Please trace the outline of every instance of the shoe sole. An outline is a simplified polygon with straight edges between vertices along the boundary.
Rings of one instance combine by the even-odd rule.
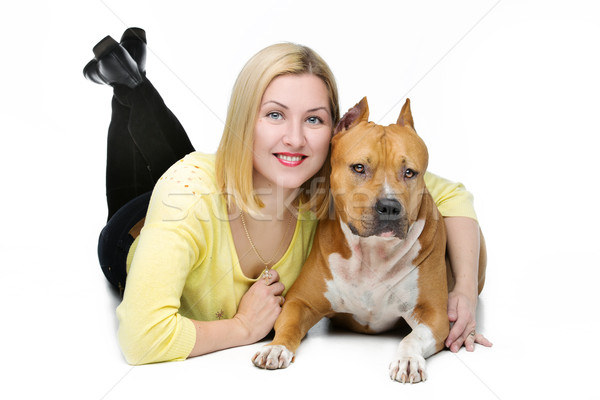
[[[112,50],[120,44],[114,40],[111,36],[107,36],[99,42],[94,46],[92,50],[94,54],[96,60],[98,60],[104,56],[112,51]]]
[[[125,30],[122,36],[120,41],[122,42],[128,40],[140,40],[147,44],[146,35],[145,31],[143,29],[133,27],[135,28],[129,28]]]

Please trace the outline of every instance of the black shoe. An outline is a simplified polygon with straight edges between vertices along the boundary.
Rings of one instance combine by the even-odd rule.
[[[143,80],[142,76],[135,61],[125,49],[111,37],[107,36],[93,48],[95,59],[91,60],[84,68],[83,73],[86,78],[98,84],[109,84],[107,85],[120,84],[133,88],[140,84]]]
[[[139,70],[142,75],[145,75],[146,52],[146,46],[147,42],[146,38],[146,34],[144,30],[140,28],[128,28],[123,34],[120,41],[121,46],[129,53],[136,62]]]

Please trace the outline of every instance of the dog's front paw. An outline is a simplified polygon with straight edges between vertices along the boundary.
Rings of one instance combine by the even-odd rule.
[[[284,346],[280,345],[266,345],[251,358],[254,365],[260,368],[275,370],[276,369],[287,368],[294,359],[294,354]]]
[[[394,361],[390,365],[390,375],[391,379],[404,383],[417,383],[426,380],[425,359],[420,355],[411,355],[413,356],[406,355]]]

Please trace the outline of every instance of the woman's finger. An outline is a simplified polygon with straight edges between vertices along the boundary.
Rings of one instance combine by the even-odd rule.
[[[448,307],[448,315],[450,322],[455,322],[458,318],[458,299],[454,297],[449,298]]]
[[[267,289],[269,290],[266,292],[274,296],[278,296],[282,294],[285,289],[285,287],[283,283],[279,282],[272,283],[274,284],[269,285]]]
[[[459,340],[464,333],[467,323],[465,318],[459,318],[454,324],[451,329],[446,342],[446,346],[450,348],[455,341]],[[464,338],[460,343],[461,347],[464,340]]]
[[[492,347],[493,345],[493,343],[491,342],[481,334],[477,332],[474,338],[475,343],[477,343],[486,347]]]
[[[476,326],[475,321],[471,321],[465,324],[463,329],[459,336],[450,346],[451,351],[456,352],[460,350],[460,349],[464,344],[466,348],[470,343],[472,349],[472,342],[469,340],[474,339],[475,328]]]
[[[474,346],[476,334],[475,330],[472,330],[466,337],[464,343],[464,345],[467,351],[471,352],[474,350]]]

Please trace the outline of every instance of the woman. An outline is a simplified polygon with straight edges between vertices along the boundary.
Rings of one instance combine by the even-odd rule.
[[[184,130],[145,76],[145,36],[142,30],[134,28],[125,32],[120,44],[108,37],[94,48],[95,58],[84,69],[85,76],[98,83],[110,84],[114,88],[113,111],[108,140],[107,175],[108,222],[100,237],[99,256],[103,270],[110,282],[122,289],[127,284],[117,314],[120,322],[119,339],[127,361],[136,364],[183,359],[222,349],[257,342],[269,332],[281,310],[286,291],[292,284],[309,252],[318,218],[326,215],[329,202],[329,140],[339,117],[337,89],[334,78],[326,63],[312,49],[289,43],[277,44],[264,49],[251,58],[241,71],[234,86],[221,143],[215,156],[195,152]],[[469,223],[468,232],[479,232],[469,193],[458,185],[433,177],[433,189],[454,219]],[[479,236],[449,254],[462,266],[463,275],[457,273],[456,287],[465,287],[477,296],[477,288],[467,285],[477,273],[469,263],[479,250]],[[458,347],[484,337],[469,335],[474,329],[474,303],[469,295],[452,292],[460,305],[458,319],[466,325],[451,345]],[[450,223],[449,235],[461,242],[465,232],[453,233]]]

